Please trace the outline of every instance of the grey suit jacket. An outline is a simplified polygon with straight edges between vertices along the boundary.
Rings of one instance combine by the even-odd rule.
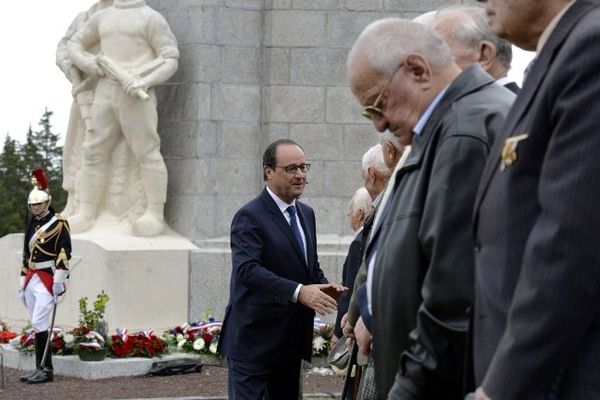
[[[513,94],[494,82],[478,65],[473,65],[461,73],[450,85],[428,121],[420,137],[413,141],[411,153],[391,184],[396,184],[388,216],[383,220],[378,239],[372,239],[377,246],[377,255],[374,267],[372,302],[373,310],[373,350],[378,391],[385,397],[394,382],[400,398],[412,398],[407,394],[414,391],[420,399],[462,399],[462,371],[464,364],[464,345],[473,293],[473,248],[471,220],[476,190],[493,138],[502,125],[514,98]]]
[[[476,296],[474,318],[474,358],[475,380],[492,399],[512,400],[559,399],[600,399],[600,212],[600,159],[597,152],[600,147],[600,2],[596,0],[578,0],[563,16],[539,55],[507,119],[507,123],[493,148],[479,188],[475,214],[476,260]]]

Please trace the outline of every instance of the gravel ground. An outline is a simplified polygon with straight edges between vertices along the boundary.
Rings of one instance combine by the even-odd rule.
[[[19,377],[25,372],[12,369],[4,368],[4,388],[0,390],[0,400],[29,400],[33,399],[56,400],[80,400],[150,398],[207,396],[226,397],[227,389],[227,369],[220,366],[209,366],[205,365],[200,373],[196,373],[163,377],[129,377],[98,380],[85,380],[60,376],[54,376],[54,382],[45,384],[31,385],[19,382]],[[312,370],[307,369],[303,371],[303,390],[305,394],[316,393],[340,394],[343,384],[343,378],[336,375],[328,375],[324,376],[317,374]]]

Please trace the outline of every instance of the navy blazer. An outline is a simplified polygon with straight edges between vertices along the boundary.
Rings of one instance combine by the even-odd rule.
[[[598,120],[600,113],[600,0],[577,0],[564,14],[536,59],[490,154],[477,195],[475,216],[476,288],[473,341],[475,380],[492,399],[600,399],[600,212],[600,162],[598,158],[600,139]]]
[[[283,214],[265,188],[257,197],[242,207],[234,216],[231,226],[232,271],[230,285],[230,298],[226,311],[219,344],[220,353],[235,360],[267,364],[277,364],[290,362],[301,359],[311,359],[314,311],[300,304],[291,301],[298,284],[328,283],[319,265],[316,249],[316,232],[314,211],[308,206],[297,200],[296,208],[306,239],[307,259],[303,254]]]

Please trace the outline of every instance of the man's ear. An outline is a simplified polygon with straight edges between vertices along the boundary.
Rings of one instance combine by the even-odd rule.
[[[482,67],[486,71],[490,69],[494,63],[496,58],[496,48],[492,42],[486,41],[482,41],[479,46],[479,58],[478,62]]]
[[[271,178],[274,171],[273,170],[273,169],[267,166],[263,166],[263,172],[265,177],[267,181]]]
[[[376,178],[375,170],[372,166],[368,166],[367,169],[368,182],[373,182]]]
[[[356,211],[356,212],[358,216],[358,221],[360,221],[361,225],[365,220],[365,214],[363,210],[361,209],[360,209]]]
[[[422,84],[430,83],[432,76],[431,65],[424,57],[419,54],[409,54],[406,58],[405,64],[406,68],[413,80]]]

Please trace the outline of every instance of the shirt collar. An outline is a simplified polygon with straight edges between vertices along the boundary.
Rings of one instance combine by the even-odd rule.
[[[553,31],[556,27],[560,20],[570,7],[574,4],[575,0],[571,0],[550,22],[546,27],[542,33],[539,39],[537,44],[536,51],[539,54],[548,40]]]
[[[356,236],[357,236],[361,233],[364,228],[364,225],[361,225],[354,233],[353,237],[356,238]]]
[[[509,77],[505,76],[505,77],[498,78],[495,82],[497,84],[501,86],[505,86],[507,84],[512,82],[512,81]]]
[[[417,123],[413,129],[413,131],[416,137],[420,137],[421,134],[426,124],[443,96],[447,90],[448,86],[441,90],[428,107],[420,118]]]
[[[266,188],[269,194],[275,202],[278,207],[282,213],[286,212],[287,208],[290,206],[295,206],[296,204],[296,200],[294,199],[291,204],[289,204],[284,201],[280,198],[267,186],[266,187]]]

